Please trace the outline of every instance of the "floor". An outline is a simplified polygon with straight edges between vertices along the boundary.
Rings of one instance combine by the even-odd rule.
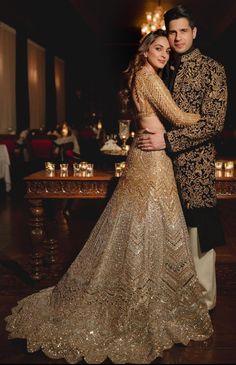
[[[81,200],[73,203],[71,216],[65,216],[63,212],[66,202],[62,201],[53,204],[47,203],[45,207],[48,213],[47,220],[49,232],[49,237],[56,237],[55,255],[56,263],[49,265],[45,262],[44,268],[45,276],[37,283],[31,280],[29,273],[30,269],[30,256],[31,250],[27,220],[28,216],[27,205],[21,193],[6,194],[0,190],[0,314],[1,318],[0,331],[0,364],[65,364],[64,360],[52,360],[46,357],[41,351],[31,354],[27,353],[24,340],[8,340],[3,319],[19,299],[40,289],[55,284],[82,248],[90,232],[106,204],[105,200]],[[209,341],[190,343],[187,347],[177,345],[165,353],[163,358],[155,360],[153,364],[236,364],[236,358],[236,228],[235,222],[236,212],[236,201],[219,201],[221,216],[225,231],[226,246],[217,248],[217,261],[216,265],[218,294],[216,307],[211,313],[214,329],[214,335]],[[56,216],[52,217],[52,206]],[[107,359],[106,364],[112,363]]]

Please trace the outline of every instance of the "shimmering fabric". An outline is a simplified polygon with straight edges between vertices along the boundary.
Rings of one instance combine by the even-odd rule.
[[[187,113],[180,109],[174,101],[169,91],[166,87],[164,83],[154,70],[150,70],[144,67],[137,72],[135,77],[133,91],[133,95],[139,106],[138,116],[141,120],[141,118],[153,115],[158,115],[165,118],[174,125],[181,127],[195,123],[200,120],[200,115],[196,113]]]
[[[127,160],[126,168],[111,199],[108,203],[83,249],[63,277],[55,287],[48,288],[21,300],[6,319],[10,338],[26,338],[29,353],[41,348],[47,356],[53,358],[65,358],[68,363],[78,363],[83,357],[87,363],[102,363],[108,356],[115,364],[129,363],[146,364],[161,356],[164,350],[172,347],[175,342],[187,345],[190,340],[207,340],[213,331],[207,308],[202,298],[202,289],[197,280],[189,245],[189,238],[178,196],[171,161],[164,152],[144,152],[135,147],[135,140]]]

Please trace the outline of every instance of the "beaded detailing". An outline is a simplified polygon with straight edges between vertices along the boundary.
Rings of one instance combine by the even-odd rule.
[[[213,331],[206,304],[203,302],[202,289],[197,279],[189,244],[189,238],[177,191],[171,162],[164,151],[146,153],[137,148],[135,139],[128,156],[125,170],[112,197],[108,203],[85,245],[66,273],[55,287],[48,288],[21,300],[6,319],[10,338],[23,338],[27,340],[27,348],[30,353],[41,349],[48,357],[56,359],[65,358],[68,363],[74,364],[83,359],[88,363],[102,363],[107,357],[117,364],[125,363],[146,364],[161,356],[165,350],[177,343],[187,344],[191,340],[203,341],[209,338]]]
[[[192,113],[187,113],[181,110],[174,101],[169,91],[159,76],[155,73],[144,67],[137,73],[135,78],[134,87],[133,93],[139,105],[138,115],[140,119],[141,118],[155,114],[160,115],[165,118],[174,125],[178,126],[182,126],[191,125],[195,123],[200,120],[200,115]]]

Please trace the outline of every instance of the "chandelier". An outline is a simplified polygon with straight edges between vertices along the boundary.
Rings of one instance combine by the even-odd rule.
[[[161,7],[160,2],[159,0],[158,5],[154,11],[154,12],[149,11],[147,12],[146,13],[146,22],[142,24],[141,31],[142,35],[145,35],[151,32],[161,28],[161,29],[165,30],[164,17],[164,10],[162,6]]]

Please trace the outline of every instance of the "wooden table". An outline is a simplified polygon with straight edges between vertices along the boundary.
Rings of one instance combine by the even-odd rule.
[[[232,170],[226,170],[224,169],[220,170],[216,170],[216,184],[217,198],[220,199],[236,199],[236,170],[235,168]]]
[[[95,171],[94,176],[90,177],[74,176],[70,170],[68,176],[60,174],[60,171],[56,171],[54,176],[51,175],[44,170],[32,174],[24,178],[26,185],[26,193],[25,197],[28,201],[29,205],[29,223],[32,248],[31,263],[32,261],[31,275],[33,279],[37,280],[41,278],[42,257],[41,250],[42,242],[47,238],[45,230],[43,200],[46,199],[103,199],[109,196],[117,182],[117,179],[112,172],[106,171]],[[53,240],[49,240],[52,244]]]
[[[94,176],[92,177],[73,176],[71,171],[68,176],[62,176],[58,170],[53,177],[45,171],[39,171],[28,176],[24,179],[26,183],[26,193],[25,197],[29,203],[29,210],[30,214],[29,221],[31,242],[32,244],[32,278],[37,280],[41,278],[41,274],[42,258],[40,252],[42,244],[46,236],[44,221],[43,199],[102,199],[108,197],[112,192],[117,182],[118,178],[114,177],[114,171],[95,171]],[[219,199],[236,199],[236,177],[235,170],[227,173],[223,169],[221,173],[216,172],[216,181],[217,195]]]

